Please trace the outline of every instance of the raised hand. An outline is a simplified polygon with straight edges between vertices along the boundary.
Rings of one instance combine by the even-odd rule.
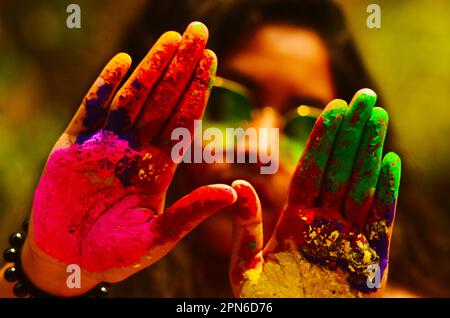
[[[382,160],[383,146],[389,117],[384,109],[375,106],[376,96],[372,90],[364,89],[357,92],[349,106],[343,100],[335,100],[329,103],[316,123],[291,181],[287,206],[279,218],[275,231],[267,246],[263,249],[261,207],[256,193],[249,183],[241,180],[233,182],[233,187],[239,195],[235,205],[233,250],[230,271],[230,279],[235,295],[245,297],[349,297],[378,295],[385,285],[388,269],[389,242],[391,238],[401,172],[400,158],[395,153],[387,153]]]
[[[161,258],[175,246],[179,240],[210,215],[236,201],[236,193],[230,186],[212,185],[199,188],[164,210],[165,195],[177,166],[171,158],[171,133],[174,128],[183,127],[193,130],[193,121],[202,117],[215,75],[217,62],[214,52],[205,49],[208,31],[202,23],[191,23],[182,36],[175,32],[167,32],[160,38],[121,88],[115,93],[131,64],[130,57],[123,53],[116,55],[106,66],[87,94],[75,116],[51,152],[35,193],[30,231],[25,248],[24,265],[31,265],[25,270],[32,280],[48,292],[63,295],[72,294],[65,287],[65,279],[57,279],[52,272],[65,273],[67,264],[78,264],[83,271],[82,288],[74,291],[81,293],[101,281],[113,282],[122,280]],[[45,275],[55,279],[50,283],[41,281]]]

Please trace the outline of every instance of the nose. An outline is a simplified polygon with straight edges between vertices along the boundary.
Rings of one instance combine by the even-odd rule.
[[[248,122],[247,127],[248,128],[250,127],[255,129],[258,133],[258,143],[245,143],[245,149],[247,153],[262,151],[266,153],[270,153],[273,149],[270,149],[271,145],[270,136],[270,129],[274,128],[279,129],[281,125],[281,117],[279,113],[272,107],[267,106],[259,110],[255,110],[252,115],[252,119]],[[267,131],[267,133],[261,133],[260,127]],[[241,142],[245,142],[243,139]]]
[[[251,120],[248,124],[249,127],[260,128],[279,128],[281,124],[281,117],[279,113],[273,107],[267,106],[259,110],[255,110]]]

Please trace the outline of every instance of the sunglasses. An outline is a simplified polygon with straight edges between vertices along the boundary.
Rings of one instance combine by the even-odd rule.
[[[205,112],[204,119],[210,125],[213,123],[221,127],[244,127],[257,113],[261,111],[252,101],[252,94],[250,90],[240,83],[221,77],[217,76],[213,85],[214,89],[212,89],[208,104]],[[322,112],[321,108],[305,105],[293,105],[291,110],[280,116],[281,122],[281,129],[284,135],[294,140],[305,143],[317,119]]]
[[[282,115],[278,114],[274,109],[267,107],[262,109],[255,105],[252,92],[245,86],[235,81],[218,76],[216,77],[206,110],[203,118],[204,126],[218,128],[225,131],[226,128],[246,127],[251,120],[260,112],[269,111],[275,112],[280,122],[280,132],[285,138],[280,139],[279,147],[286,164],[295,166],[302,151],[306,145],[306,143],[316,121],[322,112],[321,108],[305,105],[293,105],[292,109]]]

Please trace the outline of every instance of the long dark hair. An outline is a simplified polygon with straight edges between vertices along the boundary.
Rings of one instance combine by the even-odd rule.
[[[210,41],[208,46],[216,52],[220,60],[226,58],[233,50],[238,41],[255,29],[268,22],[282,22],[313,30],[322,38],[329,51],[336,92],[339,98],[349,100],[358,89],[365,87],[373,88],[380,96],[378,88],[365,68],[351,36],[340,8],[333,1],[321,0],[179,0],[170,1],[151,1],[129,33],[123,49],[131,54],[137,60],[143,57],[151,44],[162,33],[168,30],[182,31],[190,21],[197,20],[204,22],[210,30]],[[408,157],[403,156],[403,169],[396,225],[391,251],[390,281],[423,295],[434,296],[450,296],[450,245],[448,233],[448,215],[430,202],[418,185],[417,178],[408,167]],[[178,283],[163,286],[155,281],[155,275],[162,275],[166,266],[166,272],[181,266],[180,262],[172,262],[170,258],[179,257],[177,251],[167,257],[154,269],[150,269],[147,274],[138,274],[138,278],[130,279],[132,290],[136,291],[143,275],[149,276],[145,283],[152,281],[165,291],[160,293],[161,296],[199,296],[199,290],[205,290],[200,276],[194,274],[195,266],[186,261],[185,271],[191,271],[194,284]],[[394,145],[392,128],[390,129],[385,151],[399,151]],[[152,295],[158,295],[153,288],[148,288]],[[178,278],[185,281],[189,276]],[[174,292],[168,292],[172,286]],[[184,273],[179,268],[177,272]]]

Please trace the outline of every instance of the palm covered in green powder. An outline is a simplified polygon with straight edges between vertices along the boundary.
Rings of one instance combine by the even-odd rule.
[[[393,152],[382,156],[389,115],[384,109],[375,106],[376,94],[367,88],[356,93],[349,106],[343,100],[335,100],[329,103],[316,123],[291,181],[287,207],[280,216],[276,229],[267,246],[263,250],[260,203],[250,184],[238,183],[235,188],[239,196],[245,196],[245,200],[238,199],[235,225],[240,229],[236,231],[232,264],[230,272],[234,292],[243,296],[297,296],[301,297],[328,296],[358,296],[371,295],[383,289],[387,277],[389,244],[391,235],[398,193],[401,166],[399,157]],[[292,273],[298,271],[294,286],[301,286],[299,294],[294,291]],[[278,275],[283,283],[276,283],[273,278]],[[294,252],[295,256],[285,256]]]

